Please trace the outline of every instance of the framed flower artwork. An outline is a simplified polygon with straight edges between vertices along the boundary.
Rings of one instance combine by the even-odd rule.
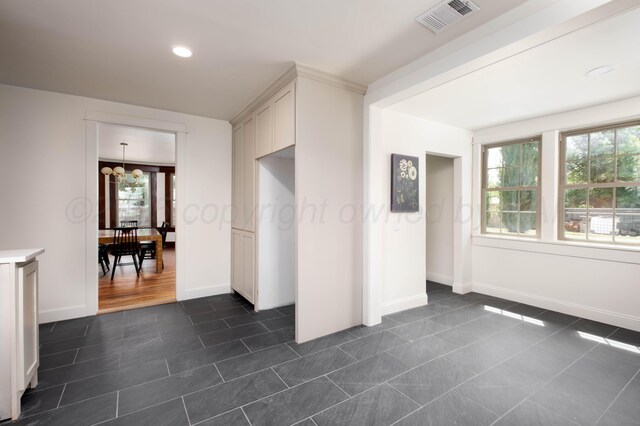
[[[391,160],[392,164],[391,171],[391,212],[418,212],[419,208],[419,198],[418,157],[396,154],[391,154]]]

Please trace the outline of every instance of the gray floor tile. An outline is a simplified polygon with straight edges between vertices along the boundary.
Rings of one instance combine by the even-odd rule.
[[[119,416],[128,414],[151,406],[178,398],[186,394],[198,391],[202,389],[222,383],[222,379],[214,366],[207,366],[191,370],[121,390],[119,394]]]
[[[415,340],[447,330],[449,327],[434,321],[431,319],[423,319],[394,328],[391,332],[408,340]]]
[[[164,359],[175,355],[199,349],[204,346],[198,336],[187,336],[187,337],[170,340],[163,337],[161,341],[149,346],[139,346],[132,348],[123,348],[120,352],[120,357],[121,366],[151,361],[158,359]]]
[[[538,344],[516,355],[505,362],[506,365],[530,377],[546,381],[550,380],[562,371],[571,365],[576,360],[565,356],[558,352],[550,351],[543,345]]]
[[[603,344],[598,345],[590,352],[601,354],[611,359],[611,362],[621,361],[635,365],[640,368],[640,352],[636,346],[627,346],[627,344],[622,343],[622,344],[607,337],[607,341],[611,343],[607,345]]]
[[[93,360],[64,366],[40,372],[38,376],[39,382],[38,387],[43,388],[53,386],[101,374],[110,371],[118,370],[120,357],[118,353]]]
[[[119,417],[104,424],[106,425],[115,426],[115,425],[140,426],[189,426],[189,422],[181,397],[167,402],[147,408],[125,416],[121,416],[119,410]]]
[[[480,318],[484,316],[490,315],[490,313],[484,309],[484,307],[480,305],[470,305],[432,317],[431,320],[435,321],[448,327],[454,327]]]
[[[473,378],[459,386],[456,391],[474,401],[498,415],[502,415],[513,408],[519,403],[542,386],[543,382],[525,375],[504,365],[500,365],[489,370]]]
[[[390,354],[406,363],[408,366],[413,367],[420,365],[456,349],[454,344],[435,336],[429,336],[397,347],[389,351]]]
[[[515,425],[522,426],[577,426],[577,424],[530,401],[525,401],[519,405],[494,424],[497,426],[511,426]]]
[[[275,309],[271,309],[269,310],[265,310],[258,312],[249,312],[242,315],[226,318],[223,320],[231,327],[235,327],[251,323],[277,318],[282,318],[283,316],[280,312]]]
[[[465,426],[482,426],[491,424],[499,417],[465,397],[452,391],[439,398],[395,424],[401,426],[444,426],[448,425]]]
[[[446,358],[456,364],[471,370],[477,373],[480,373],[502,362],[515,355],[523,349],[519,344],[515,344],[502,336],[494,335],[447,355]]]
[[[248,312],[245,309],[239,306],[231,308],[218,311],[200,313],[189,316],[191,320],[194,324],[227,318],[245,314]]]
[[[33,426],[37,425],[58,426],[88,426],[114,418],[116,414],[117,396],[115,392],[110,394],[105,395],[63,407],[17,421],[11,424],[20,426],[25,425]]]
[[[193,351],[183,353],[167,358],[167,362],[171,374],[174,374],[200,367],[248,353],[250,353],[246,346],[239,341],[233,341],[217,345],[204,348]]]
[[[610,340],[611,339],[632,345],[640,348],[640,332],[627,329],[619,329],[609,336]]]
[[[436,303],[430,303],[430,304],[423,306],[388,315],[388,317],[399,322],[404,323],[408,323],[427,318],[443,313],[451,309],[447,308],[449,307],[437,305]]]
[[[216,364],[223,378],[227,381],[244,375],[275,366],[300,357],[286,345],[279,345],[274,347],[236,357]]]
[[[183,308],[184,312],[188,315],[192,315],[197,314],[208,312],[212,312],[215,310],[212,306],[207,303],[202,303],[200,304],[194,304],[186,306]]]
[[[154,347],[162,344],[162,338],[159,333],[157,334],[149,335],[135,336],[125,339],[119,339],[115,341],[88,346],[80,347],[76,359],[76,363],[85,361],[105,356],[110,354],[119,353],[124,350],[132,350],[136,348]]]
[[[454,293],[445,291],[435,291],[433,292],[428,292],[428,299],[429,303],[431,303],[451,297],[455,295]]]
[[[239,408],[215,417],[198,424],[198,426],[251,426],[247,419],[242,409]]]
[[[43,356],[79,348],[83,348],[89,346],[99,345],[108,343],[110,344],[114,344],[122,339],[122,330],[112,330],[107,333],[96,335],[90,335],[41,344],[40,353]]]
[[[372,356],[384,351],[398,346],[408,342],[407,340],[387,331],[382,331],[342,345],[339,347],[355,358],[361,360]]]
[[[208,419],[288,388],[275,373],[269,369],[203,390],[184,396],[185,405],[191,422],[196,423]]]
[[[195,335],[199,335],[215,331],[222,330],[229,328],[227,324],[224,320],[215,320],[213,321],[205,322],[192,325],[190,328]]]
[[[603,415],[597,423],[598,426],[639,426],[640,424],[620,415],[616,414],[609,410]]]
[[[358,338],[367,336],[385,330],[396,327],[403,324],[388,317],[383,317],[380,324],[375,325],[370,327],[363,325],[356,326],[346,330]]]
[[[300,344],[294,343],[288,344],[292,349],[302,356],[304,356],[330,348],[356,339],[356,337],[345,331],[343,331]]]
[[[547,310],[542,308],[520,303],[518,303],[507,308],[505,308],[506,311],[517,314],[529,317],[535,317],[541,314]]]
[[[460,295],[454,295],[454,296],[441,300],[428,304],[431,306],[438,306],[446,311],[450,311],[474,304],[477,302],[471,298]]]
[[[607,324],[590,320],[584,319],[579,319],[579,320],[567,326],[571,329],[591,334],[595,336],[605,338],[612,334],[613,332],[617,330],[618,327]]]
[[[266,425],[286,425],[295,423],[347,399],[348,396],[324,376],[272,396],[255,402],[243,408],[251,424],[255,426]]]
[[[107,373],[81,380],[73,382],[67,384],[61,400],[61,405],[67,405],[79,401],[119,390],[164,377],[168,375],[166,364],[165,360],[159,360]]]
[[[566,326],[571,324],[578,320],[578,318],[570,315],[564,314],[557,312],[548,310],[536,316],[536,319],[544,321],[545,323],[549,323],[554,324]]]
[[[540,342],[540,345],[546,348],[547,350],[559,353],[569,358],[576,360],[587,352],[599,344],[598,343],[580,336],[577,331],[568,329],[563,329]]]
[[[257,351],[281,344],[295,341],[295,328],[286,328],[247,338],[241,340],[249,347],[250,351]]]
[[[76,328],[71,328],[65,329],[55,330],[49,333],[42,334],[38,337],[41,344],[78,337],[84,336],[86,332],[88,326],[84,325]]]
[[[382,353],[375,356],[356,363],[346,367],[327,376],[347,393],[352,396],[389,380],[409,370],[409,366],[403,362],[386,353]]]
[[[255,323],[226,330],[217,331],[200,335],[200,338],[205,346],[211,346],[235,340],[268,332],[269,330],[260,323]]]
[[[566,372],[575,376],[585,378],[616,391],[620,392],[636,374],[640,370],[640,366],[609,356],[602,352],[597,352],[591,351],[570,367]]]
[[[410,370],[406,373],[394,379],[389,382],[392,386],[400,391],[420,404],[424,405],[437,398],[469,379],[473,377],[475,373],[458,366],[442,358],[438,358],[414,369]]]
[[[419,408],[418,404],[385,383],[328,409],[312,418],[318,426],[330,425],[371,426],[385,426],[391,424],[415,410]]]
[[[276,308],[276,310],[277,310],[284,316],[294,315],[295,313],[295,305],[286,305],[288,306],[284,306]]]
[[[615,398],[617,393],[596,383],[567,374],[563,373],[530,397],[530,400],[539,405],[580,424],[594,424]]]
[[[57,386],[41,390],[34,390],[23,395],[21,402],[21,416],[26,417],[57,408],[60,397],[63,391],[64,385]]]
[[[640,423],[640,379],[637,378],[632,381],[628,385],[616,400],[611,407],[610,410],[615,413],[639,423]]]
[[[48,369],[55,368],[71,364],[74,362],[78,349],[73,349],[68,351],[46,356],[40,356],[40,362],[39,371],[43,371]]]
[[[356,362],[353,358],[338,348],[335,347],[298,359],[291,361],[274,368],[275,372],[279,375],[288,386],[293,386],[307,381],[314,378],[327,374]]]
[[[260,322],[271,331],[274,331],[279,329],[286,328],[295,327],[295,316],[293,315],[286,316],[262,321]]]

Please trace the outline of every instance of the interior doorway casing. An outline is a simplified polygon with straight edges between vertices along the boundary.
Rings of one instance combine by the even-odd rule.
[[[96,315],[99,309],[98,296],[98,246],[97,242],[99,205],[98,200],[98,156],[99,128],[100,124],[109,124],[143,128],[151,130],[174,133],[176,146],[176,159],[175,163],[176,189],[177,194],[185,194],[186,184],[186,172],[185,167],[186,155],[186,124],[176,123],[104,112],[87,111],[85,115],[86,126],[85,161],[85,254],[86,313],[86,315]],[[185,296],[185,273],[184,262],[186,253],[179,236],[184,226],[183,216],[177,214],[175,226],[176,238],[175,246],[176,254],[176,300],[183,300]],[[176,201],[176,212],[182,211],[184,196],[177,196]]]

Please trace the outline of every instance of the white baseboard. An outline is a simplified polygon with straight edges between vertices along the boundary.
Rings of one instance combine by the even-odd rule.
[[[459,294],[465,294],[470,292],[473,291],[471,283],[466,283],[464,284],[454,284],[453,287],[453,292]]]
[[[184,292],[184,299],[181,300],[186,300],[204,297],[214,296],[215,295],[229,293],[231,292],[231,288],[229,282],[224,284],[218,285],[210,287],[204,287],[192,289],[186,289]]]
[[[386,315],[421,306],[426,305],[428,302],[427,293],[423,293],[417,295],[405,298],[387,302],[381,303],[381,311],[382,315]]]
[[[82,317],[87,316],[87,307],[84,305],[77,305],[77,306],[41,311],[39,313],[39,323],[42,324],[51,322],[60,321]]]
[[[637,331],[640,331],[640,317],[632,316],[573,303],[528,293],[517,291],[482,283],[475,282],[472,286],[474,292],[485,294],[535,306],[563,313],[613,325]]]
[[[426,272],[426,278],[427,280],[446,285],[453,285],[453,276],[442,274],[430,272]]]

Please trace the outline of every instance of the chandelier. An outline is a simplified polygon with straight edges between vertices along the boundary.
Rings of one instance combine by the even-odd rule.
[[[118,182],[122,182],[125,178],[126,174],[125,167],[125,150],[128,145],[126,142],[119,143],[122,147],[123,152],[122,159],[122,167],[118,166],[114,168],[106,167],[102,167],[101,172],[106,176],[112,175],[118,179]],[[129,174],[133,179],[127,179],[127,183],[132,183],[137,182],[139,178],[144,174],[140,169],[135,169]]]

